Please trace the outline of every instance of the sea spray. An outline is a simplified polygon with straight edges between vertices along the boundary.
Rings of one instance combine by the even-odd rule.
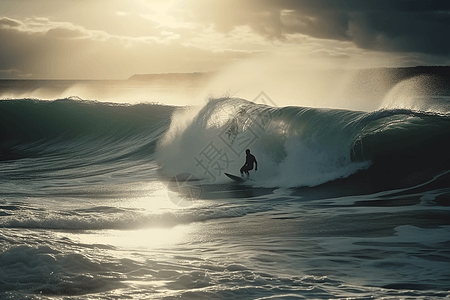
[[[359,128],[358,117],[362,113],[339,110],[327,110],[293,107],[275,108],[235,98],[211,99],[203,108],[195,112],[174,115],[171,127],[160,145],[157,155],[163,166],[163,171],[171,175],[187,172],[212,183],[224,181],[223,172],[237,173],[245,158],[244,150],[250,147],[257,157],[261,171],[253,175],[259,184],[270,186],[286,185],[291,186],[316,185],[352,174],[359,169],[367,167],[367,162],[354,164],[350,158],[350,148]]]

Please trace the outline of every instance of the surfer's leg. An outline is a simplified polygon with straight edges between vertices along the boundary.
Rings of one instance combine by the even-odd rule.
[[[247,175],[247,179],[249,179],[250,175],[249,171],[254,169],[253,168],[252,166],[248,166],[245,170],[245,171]]]

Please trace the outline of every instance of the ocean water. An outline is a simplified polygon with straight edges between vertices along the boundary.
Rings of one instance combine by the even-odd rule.
[[[414,102],[414,106],[387,106],[371,112],[291,106],[273,107],[238,98],[216,98],[201,107],[180,107],[158,104],[128,104],[106,103],[73,97],[53,100],[21,98],[0,100],[0,299],[434,299],[450,297],[450,161],[449,151],[450,123],[449,96],[434,94]],[[223,173],[239,174],[248,147],[258,160],[258,172],[251,171],[251,179],[241,184],[232,182]]]

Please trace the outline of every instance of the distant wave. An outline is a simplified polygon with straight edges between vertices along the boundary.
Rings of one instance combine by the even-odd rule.
[[[63,149],[70,149],[74,150],[87,147],[108,149],[128,144],[130,151],[136,151],[137,148],[151,142],[155,143],[160,134],[168,127],[174,107],[151,104],[124,105],[83,100],[76,98],[70,98],[52,101],[47,101],[35,99],[0,100],[0,125],[2,129],[0,133],[0,160],[5,160],[40,155],[44,153],[59,151]]]
[[[315,186],[359,174],[372,180],[399,181],[403,179],[415,177],[416,181],[427,180],[450,169],[447,141],[450,135],[450,117],[441,113],[414,111],[410,109],[385,109],[373,112],[364,112],[334,109],[322,109],[292,106],[276,108],[236,98],[212,99],[204,107],[180,108],[153,104],[121,105],[70,98],[52,101],[32,99],[1,100],[0,105],[0,160],[5,161],[33,157],[44,157],[51,154],[52,161],[42,161],[56,166],[69,159],[78,166],[84,161],[91,161],[107,170],[110,163],[138,159],[155,159],[162,172],[169,176],[187,172],[195,175],[206,183],[229,183],[229,179],[224,176],[224,172],[237,174],[245,159],[245,149],[249,148],[258,159],[259,169],[256,173],[252,171],[253,185],[268,187],[286,187]]]

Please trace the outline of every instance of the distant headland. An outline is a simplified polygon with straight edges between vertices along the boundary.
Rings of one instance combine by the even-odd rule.
[[[361,69],[357,71],[357,74],[364,77],[373,75],[380,76],[384,76],[388,77],[395,82],[401,81],[410,78],[421,75],[427,75],[440,77],[443,80],[450,83],[450,66],[418,66],[414,67],[403,67],[383,68]],[[191,83],[200,83],[210,79],[217,73],[211,72],[195,72],[191,73],[165,73],[143,74],[135,74],[128,78],[129,81],[144,81],[154,83],[168,84]]]

